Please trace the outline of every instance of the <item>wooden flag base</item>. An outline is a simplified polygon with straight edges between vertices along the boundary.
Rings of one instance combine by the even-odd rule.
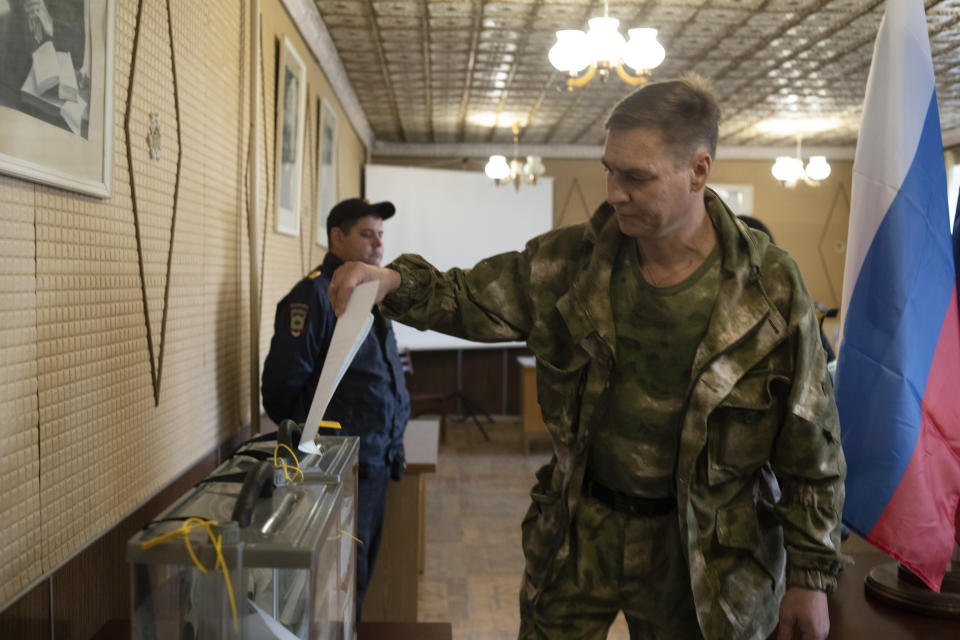
[[[864,588],[867,595],[892,606],[931,616],[954,618],[960,618],[960,573],[955,567],[945,575],[939,594],[928,587],[902,564],[893,562],[878,565],[871,570],[864,581]]]

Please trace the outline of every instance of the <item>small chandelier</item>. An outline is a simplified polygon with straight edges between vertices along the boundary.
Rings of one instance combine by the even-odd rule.
[[[598,74],[603,82],[608,78],[612,68],[625,83],[642,86],[647,83],[650,71],[660,65],[665,57],[665,49],[657,40],[657,30],[652,28],[633,28],[628,30],[629,42],[619,32],[619,20],[608,16],[607,0],[604,1],[604,16],[588,20],[589,30],[585,33],[580,30],[561,30],[556,32],[557,41],[549,52],[548,59],[555,68],[567,74],[567,88],[570,92],[576,87],[583,87]],[[636,73],[630,73],[625,66],[630,67]]]
[[[540,156],[527,155],[525,161],[520,158],[518,151],[518,144],[520,125],[515,122],[512,129],[514,138],[514,157],[509,162],[504,155],[491,155],[484,169],[486,176],[493,180],[497,186],[512,183],[518,191],[521,183],[535,185],[539,177],[545,173],[545,167]]]
[[[772,175],[784,185],[789,188],[795,188],[800,181],[809,186],[816,186],[831,174],[831,168],[825,156],[821,155],[811,156],[805,167],[802,159],[801,148],[802,136],[797,134],[797,151],[795,157],[783,156],[778,156],[771,170]]]

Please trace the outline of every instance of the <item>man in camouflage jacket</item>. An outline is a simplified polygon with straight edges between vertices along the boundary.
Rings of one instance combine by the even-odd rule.
[[[832,592],[844,560],[838,549],[845,469],[837,416],[815,314],[795,263],[762,234],[748,230],[705,185],[710,161],[690,172],[646,167],[641,172],[623,161],[626,140],[645,146],[653,129],[652,158],[673,140],[653,126],[618,127],[611,116],[604,160],[608,173],[608,200],[587,223],[550,232],[530,241],[524,250],[490,257],[470,269],[441,273],[417,256],[402,256],[383,271],[349,270],[330,289],[335,306],[341,308],[351,287],[364,280],[380,279],[384,313],[406,323],[478,341],[525,341],[536,356],[538,399],[554,444],[554,459],[538,471],[522,533],[526,565],[521,595],[521,638],[560,637],[535,623],[539,601],[566,563],[581,563],[571,542],[571,523],[583,501],[582,488],[595,428],[608,405],[611,379],[619,367],[610,282],[618,250],[626,237],[645,238],[643,231],[633,234],[623,184],[665,183],[676,178],[682,185],[693,174],[692,201],[701,201],[710,246],[720,245],[719,287],[705,331],[690,368],[690,383],[683,401],[673,477],[680,545],[700,634],[707,639],[765,639],[779,625],[779,638],[825,638],[829,626],[824,593]],[[687,277],[695,265],[660,272],[668,284]],[[657,282],[657,272],[651,269],[643,277]],[[690,81],[681,81],[681,93],[689,89]],[[649,637],[672,637],[660,631]]]

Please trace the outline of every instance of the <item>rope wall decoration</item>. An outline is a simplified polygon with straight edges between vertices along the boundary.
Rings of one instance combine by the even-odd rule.
[[[560,213],[555,223],[555,228],[559,228],[562,224],[567,212],[574,190],[577,192],[585,217],[589,219],[591,213],[588,208],[585,198],[583,194],[577,178],[574,178],[569,189]]]
[[[237,85],[239,89],[237,138],[244,153],[244,161],[241,166],[238,162],[239,175],[237,183],[241,185],[243,190],[237,197],[238,215],[236,234],[236,252],[235,269],[238,274],[242,273],[243,261],[243,232],[246,227],[244,223],[250,210],[250,199],[249,168],[251,160],[251,142],[250,137],[247,133],[249,129],[247,117],[248,103],[252,100],[252,96],[244,100],[247,80],[246,65],[249,51],[252,45],[246,41],[249,37],[247,22],[249,11],[240,11],[240,21],[239,25],[240,41],[237,64],[237,72],[238,78]],[[243,300],[243,281],[238,278],[237,283],[237,300]]]
[[[178,148],[173,199],[173,209],[171,221],[166,270],[163,313],[161,327],[161,335],[160,352],[158,358],[158,375],[155,387],[155,403],[159,404],[160,382],[160,376],[162,369],[169,304],[168,303],[171,278],[172,260],[179,196],[183,148],[181,134],[181,123],[176,56],[171,9],[171,0],[166,0],[166,11],[173,85],[173,95],[176,120],[177,144]]]
[[[262,105],[260,101],[262,80],[260,76],[261,64],[262,31],[259,0],[250,0],[246,10],[241,10],[241,29],[242,35],[238,68],[240,75],[239,86],[244,87],[244,74],[249,88],[240,104],[246,104],[246,108],[241,107],[239,120],[240,128],[238,135],[244,140],[244,128],[247,148],[246,162],[243,168],[245,191],[242,211],[246,222],[248,269],[247,289],[249,296],[248,312],[249,316],[249,358],[248,367],[249,377],[248,396],[251,435],[260,434],[260,362],[261,310],[262,306],[260,287],[262,279],[262,257],[258,248],[259,244],[257,219],[260,197],[260,133],[258,124],[262,113]],[[243,231],[238,228],[238,274],[242,260],[243,250],[242,245]],[[238,279],[238,289],[243,287]],[[244,299],[239,291],[238,299]]]
[[[263,201],[263,228],[259,239],[261,243],[260,254],[261,258],[258,275],[258,308],[251,310],[251,315],[259,325],[260,312],[262,305],[264,268],[263,267],[269,217],[271,190],[271,180],[266,179]],[[260,114],[263,120],[261,128],[264,145],[267,145],[266,108],[264,57],[261,54],[259,67],[261,99],[261,105]],[[254,145],[259,145],[261,141],[260,137],[256,140],[248,140],[248,151],[246,163],[244,169],[245,177],[249,175],[249,169]],[[253,188],[247,177],[245,181],[247,192],[245,200],[246,210],[249,211],[252,205],[250,201],[250,194]],[[260,156],[265,158],[264,166],[266,175],[270,176],[270,169],[269,165],[270,155],[265,153]],[[259,36],[262,42],[262,24],[261,22]]]
[[[846,250],[846,239],[847,223],[842,224],[840,234],[831,236],[831,224],[837,216],[845,214],[849,215],[850,207],[850,201],[842,182],[837,187],[828,216],[824,223],[818,245],[818,253],[833,299],[832,307],[839,307],[841,303],[841,297],[839,293],[842,289],[842,261],[840,270],[841,282],[835,283],[832,274],[837,273],[837,269],[831,269],[828,262],[827,250],[840,255],[844,255]]]
[[[272,210],[271,201],[273,194],[271,190],[273,181],[268,178],[273,175],[273,168],[275,164],[275,148],[271,154],[265,149],[261,157],[265,159],[264,165],[266,188],[264,200],[263,228],[262,235],[261,258],[258,300],[260,300],[261,308],[257,310],[258,318],[262,312],[263,289],[266,259],[266,243],[269,226],[270,211]],[[260,64],[261,82],[261,113],[263,120],[262,127],[263,131],[264,147],[269,146],[267,122],[267,105],[265,89],[265,57],[261,48]],[[276,64],[278,41],[274,46],[275,66]],[[260,40],[262,44],[262,21],[261,23]],[[272,321],[268,326],[272,327]]]
[[[314,143],[312,152],[308,151],[305,155],[304,170],[307,176],[307,180],[303,181],[303,175],[301,175],[301,184],[313,184],[311,191],[312,198],[305,203],[301,198],[301,234],[300,238],[301,260],[301,272],[306,275],[313,266],[311,262],[313,241],[315,234],[313,208],[312,203],[316,203],[317,180],[314,179],[316,175],[316,155],[317,145]],[[311,141],[312,135],[312,122],[315,122],[314,118],[309,117],[310,108],[309,103],[309,91],[307,91],[308,106],[303,135],[305,143]]]
[[[127,90],[126,111],[124,121],[124,131],[133,215],[135,223],[139,269],[152,381],[154,390],[155,406],[159,405],[163,359],[164,353],[173,249],[179,194],[182,160],[181,120],[177,79],[176,58],[171,13],[170,0],[165,0],[166,18],[169,41],[176,129],[178,146],[169,241],[167,255],[163,299],[163,305],[158,352],[155,358],[145,271],[143,234],[134,166],[131,126],[131,118],[143,13],[144,0],[139,0],[130,65],[130,77]]]
[[[263,286],[266,241],[269,219],[272,180],[266,179],[263,201],[263,230],[259,239],[261,243],[258,282],[257,309],[251,309],[251,316],[259,326],[262,306]],[[264,57],[261,53],[259,66],[260,76],[261,105],[260,114],[263,120],[261,128],[264,147],[267,143],[266,107]],[[245,176],[249,176],[249,168],[253,151],[253,145],[259,145],[261,141],[259,137],[254,141],[248,141],[248,151],[246,164],[244,170]],[[248,177],[245,178],[246,190],[245,204],[247,212],[251,209],[250,194],[253,188]],[[260,156],[265,158],[264,166],[266,176],[271,175],[269,163],[271,155],[264,153]],[[262,43],[262,22],[259,35]]]

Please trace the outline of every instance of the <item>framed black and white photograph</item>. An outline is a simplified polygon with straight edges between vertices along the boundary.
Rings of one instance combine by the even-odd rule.
[[[321,97],[318,101],[317,152],[318,163],[317,188],[316,243],[325,247],[327,243],[326,220],[331,209],[338,202],[337,189],[337,164],[336,160],[337,140],[337,115],[331,105]]]
[[[288,38],[283,38],[278,57],[276,147],[276,202],[277,232],[299,237],[300,229],[300,210],[303,155],[303,137],[306,88],[305,66],[302,59]]]
[[[0,0],[0,172],[37,182],[101,197],[110,196],[114,35],[114,0]]]

